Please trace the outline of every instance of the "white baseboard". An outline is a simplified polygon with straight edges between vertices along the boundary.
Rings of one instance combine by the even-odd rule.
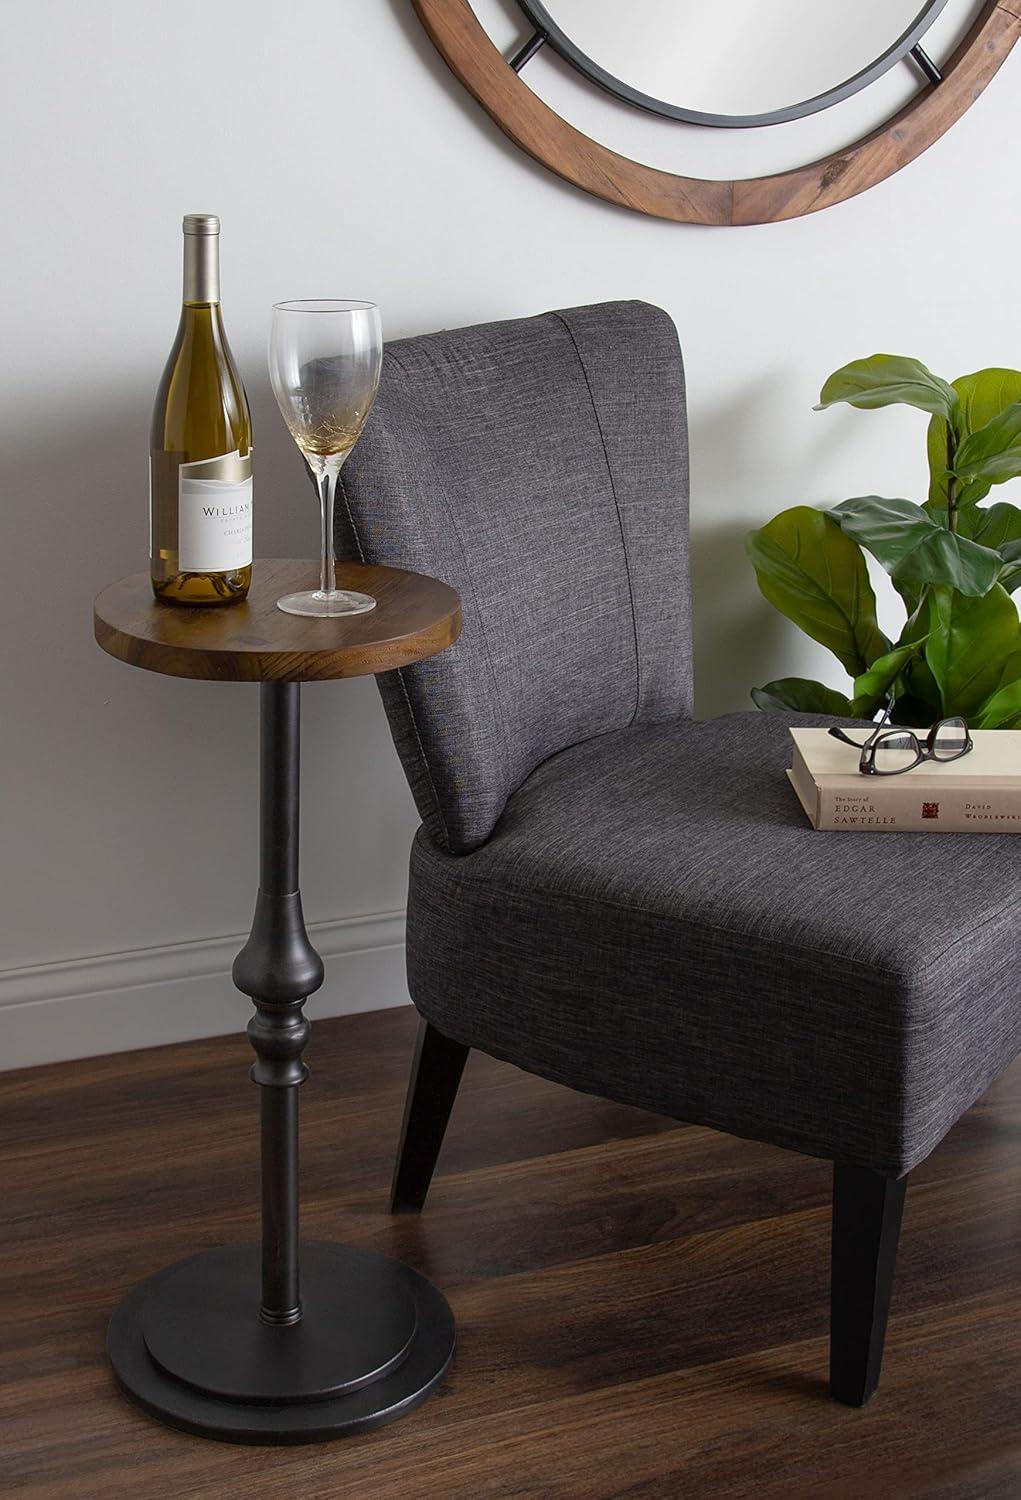
[[[233,988],[230,975],[232,961],[246,939],[242,934],[0,971],[0,1071],[244,1030],[251,1012],[250,1002]],[[310,938],[326,963],[325,985],[307,1004],[310,1019],[384,1008],[408,1002],[404,964],[404,912],[390,912],[309,925]]]

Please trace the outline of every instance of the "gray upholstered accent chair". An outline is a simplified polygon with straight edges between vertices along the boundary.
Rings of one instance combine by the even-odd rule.
[[[1021,1048],[1014,937],[1021,847],[1006,836],[814,834],[783,776],[789,753],[786,719],[747,712],[701,723],[693,720],[683,371],[674,325],[658,308],[620,302],[437,334],[388,345],[378,404],[345,470],[338,538],[343,554],[433,573],[461,591],[466,625],[458,644],[437,658],[379,679],[389,722],[423,821],[412,848],[407,939],[409,989],[422,1017],[392,1207],[421,1209],[469,1047],[475,1047],[563,1085],[834,1161],[831,1387],[837,1399],[862,1405],[877,1384],[906,1177]]]

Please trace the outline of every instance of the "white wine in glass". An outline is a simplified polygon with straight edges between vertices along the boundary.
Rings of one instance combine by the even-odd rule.
[[[378,308],[370,302],[318,299],[282,302],[274,305],[269,346],[269,373],[274,394],[289,431],[316,478],[321,503],[322,555],[320,589],[284,596],[277,604],[285,612],[307,616],[334,617],[362,613],[376,607],[372,596],[336,588],[334,536],[334,506],[337,480],[342,466],[357,440],[377,394],[382,356],[381,322]]]

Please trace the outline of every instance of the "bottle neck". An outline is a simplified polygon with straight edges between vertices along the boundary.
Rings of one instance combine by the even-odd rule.
[[[184,245],[183,300],[185,304],[218,304],[220,300],[219,269],[219,234],[184,232]]]

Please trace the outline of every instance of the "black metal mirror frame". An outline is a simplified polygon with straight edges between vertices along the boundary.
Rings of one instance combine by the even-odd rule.
[[[579,72],[606,91],[625,102],[651,113],[692,124],[726,128],[748,128],[784,123],[819,112],[846,99],[875,81],[901,60],[911,55],[928,82],[940,81],[940,71],[920,46],[921,39],[946,5],[947,0],[927,0],[907,30],[884,52],[870,64],[840,84],[808,99],[774,111],[744,115],[717,114],[687,108],[647,95],[603,68],[573,41],[539,0],[518,0],[520,7],[536,30],[534,34],[510,63],[518,72],[545,42]]]

